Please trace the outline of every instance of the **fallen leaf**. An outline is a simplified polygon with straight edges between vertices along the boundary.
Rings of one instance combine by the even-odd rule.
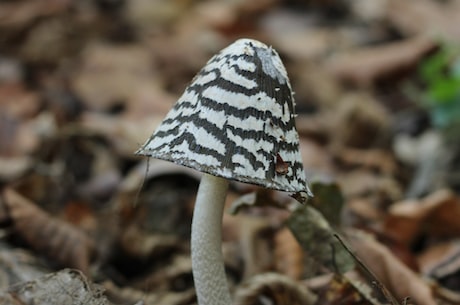
[[[278,272],[286,275],[295,280],[300,280],[304,274],[304,267],[305,254],[302,248],[297,240],[292,233],[288,228],[284,227],[277,232],[274,237],[274,243],[273,247],[275,267]]]
[[[447,41],[456,42],[460,42],[460,30],[457,21],[460,14],[460,7],[456,1],[441,3],[434,1],[427,0],[417,1],[412,0],[406,1],[388,0],[387,9],[387,17],[390,23],[392,24],[404,34],[408,36],[419,35],[430,35],[434,38],[441,38]]]
[[[69,224],[58,219],[54,218],[42,210],[33,203],[11,188],[7,188],[2,192],[3,202],[8,208],[9,216],[13,224],[14,233],[26,241],[29,246],[44,255],[62,265],[77,268],[85,273],[89,273],[89,266],[90,260],[94,253],[94,244],[90,238],[77,228]]]
[[[287,224],[302,247],[314,260],[325,266],[331,271],[339,273],[343,273],[351,269],[355,266],[353,259],[343,246],[334,236],[335,233],[321,213],[308,205],[304,205],[297,208],[287,220]]]
[[[458,220],[460,216],[460,200],[453,192],[444,189],[435,192],[420,200],[406,200],[393,204],[390,208],[384,222],[386,234],[406,244],[413,242],[422,232],[431,236],[445,237],[448,236],[458,236],[460,233],[460,226]]]
[[[72,81],[72,90],[81,97],[88,108],[99,110],[109,109],[116,103],[124,103],[132,98],[142,90],[158,83],[157,77],[154,70],[152,69],[153,59],[150,53],[144,48],[139,45],[114,45],[99,43],[96,43],[87,45],[82,54],[82,63],[79,67],[79,71]]]
[[[339,155],[342,147],[361,149],[387,147],[390,133],[389,127],[391,122],[388,110],[374,97],[365,92],[357,92],[343,95],[334,111],[334,116],[329,118],[333,121],[330,132],[331,136],[331,149]]]
[[[354,232],[349,234],[348,240],[356,254],[362,261],[375,275],[378,280],[394,294],[398,300],[402,300],[407,297],[414,301],[417,305],[433,305],[438,304],[434,297],[430,286],[417,274],[408,268],[391,253],[390,250],[369,236],[358,232]]]
[[[107,305],[109,304],[99,287],[89,282],[86,278],[83,273],[77,270],[65,269],[58,272],[45,275],[32,281],[15,284],[9,288],[8,293],[17,301],[22,305],[56,305],[67,304],[71,305],[75,304],[100,305]]]
[[[340,275],[334,274],[331,280],[325,285],[320,288],[318,292],[318,300],[314,305],[338,305],[342,304],[355,305],[381,305],[372,295],[372,291],[371,287],[362,282],[358,282],[357,280],[352,280]]]
[[[316,300],[317,298],[314,293],[310,291],[305,287],[288,277],[274,273],[263,273],[251,278],[237,289],[234,303],[240,305],[254,305],[261,304],[261,300],[269,304],[288,305],[311,305],[316,304]]]
[[[434,279],[439,286],[434,286],[434,292],[438,297],[445,296],[446,299],[453,298],[452,303],[456,303],[460,302],[460,290],[457,288],[460,287],[460,277],[458,276],[460,269],[460,244],[457,239],[453,241],[449,241],[437,244],[429,247],[418,256],[418,260],[423,274],[431,279]]]
[[[347,54],[339,54],[332,58],[327,64],[328,70],[338,79],[345,83],[360,87],[368,87],[388,79],[399,77],[407,75],[409,71],[415,69],[421,58],[426,55],[436,47],[436,45],[433,40],[422,37],[417,37],[378,46],[367,47],[355,50]]]
[[[24,156],[16,157],[4,157],[0,156],[0,168],[2,169],[0,172],[0,181],[13,181],[20,178],[22,176],[29,170],[32,168],[33,163],[32,159]]]

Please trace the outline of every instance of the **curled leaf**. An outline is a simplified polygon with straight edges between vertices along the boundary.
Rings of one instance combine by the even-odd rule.
[[[28,243],[30,247],[43,254],[62,265],[78,269],[86,273],[88,272],[90,259],[94,251],[94,245],[91,239],[76,227],[70,224],[55,218],[48,214],[26,198],[12,189],[6,188],[3,193],[3,201],[6,206],[16,234]]]

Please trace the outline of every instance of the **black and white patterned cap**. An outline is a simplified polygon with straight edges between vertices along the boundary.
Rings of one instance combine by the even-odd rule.
[[[174,162],[212,175],[282,191],[310,193],[306,183],[305,174],[299,150],[299,139],[294,120],[295,115],[293,95],[286,71],[276,51],[259,41],[241,38],[210,59],[206,65],[195,77],[161,124],[151,137],[136,153]]]

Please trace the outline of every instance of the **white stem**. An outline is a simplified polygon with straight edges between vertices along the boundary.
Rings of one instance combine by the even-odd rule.
[[[226,179],[213,176],[208,174],[204,174],[201,180],[196,200],[192,224],[191,251],[193,275],[199,305],[230,305],[232,304],[223,262],[221,233],[222,229],[222,222],[225,199],[228,187],[228,182]]]

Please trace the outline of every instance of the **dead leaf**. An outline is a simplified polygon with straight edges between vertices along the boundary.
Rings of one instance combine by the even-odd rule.
[[[21,120],[30,119],[37,115],[40,111],[40,107],[42,106],[42,102],[40,100],[40,95],[35,91],[26,88],[20,81],[16,80],[9,83],[2,84],[0,81],[0,94],[2,115],[8,116],[14,118]]]
[[[15,234],[16,234],[26,241],[30,247],[43,254],[62,265],[77,268],[88,274],[90,260],[94,252],[94,244],[90,238],[77,228],[65,222],[54,218],[42,210],[33,203],[11,188],[7,188],[2,193],[3,199],[3,203],[7,206],[10,218],[13,224]]]
[[[458,288],[460,285],[460,279],[458,275],[460,268],[460,244],[457,240],[437,244],[429,247],[418,256],[418,260],[420,264],[422,273],[437,282],[444,287],[452,290],[453,294],[455,290],[460,298],[460,292]]]
[[[275,267],[278,272],[286,275],[295,280],[300,280],[304,274],[304,251],[292,233],[288,228],[284,227],[277,232],[274,237],[274,244],[273,248],[274,256]]]
[[[325,266],[333,272],[342,273],[346,272],[354,267],[354,260],[338,240],[334,236],[335,233],[321,213],[308,205],[304,205],[297,208],[287,220],[287,224],[302,247],[314,260]]]
[[[384,80],[404,76],[410,71],[415,69],[421,58],[426,55],[435,48],[435,44],[433,40],[422,37],[416,37],[405,40],[391,43],[386,43],[385,45],[369,47],[356,50],[347,54],[340,54],[334,57],[327,63],[328,69],[333,75],[344,83],[353,85],[359,87],[368,87],[376,84]]]
[[[438,304],[434,297],[430,287],[421,277],[407,267],[392,254],[388,249],[371,237],[358,232],[352,232],[348,240],[356,254],[375,275],[380,282],[392,292],[393,292],[398,300],[402,300],[409,296],[417,305],[434,305]]]
[[[28,26],[37,19],[56,14],[63,13],[70,5],[71,1],[53,0],[48,0],[39,2],[33,1],[22,1],[18,2],[2,3],[0,7],[0,28],[24,28]]]
[[[123,103],[127,100],[131,99],[142,90],[150,87],[158,82],[155,72],[152,68],[153,63],[153,59],[150,53],[144,48],[138,45],[114,45],[98,43],[88,44],[82,54],[82,64],[80,65],[78,73],[72,81],[73,89],[83,100],[86,105],[89,109],[103,110],[108,109],[116,103]]]
[[[364,198],[355,198],[348,201],[347,200],[344,219],[344,223],[356,227],[366,226],[378,222],[384,215],[383,211],[374,206],[371,201]]]
[[[229,211],[230,214],[235,215],[242,211],[250,208],[263,207],[272,207],[280,209],[284,209],[287,207],[287,203],[280,200],[274,196],[274,191],[262,188],[258,188],[257,191],[248,193],[238,197],[237,199],[232,202]]]
[[[276,49],[286,54],[291,58],[299,62],[320,58],[323,54],[340,43],[339,33],[327,27],[317,27],[299,26],[306,24],[306,14],[301,14],[297,11],[279,10],[274,10],[269,14],[262,16],[262,28]]]
[[[162,304],[175,305],[192,304],[196,299],[195,289],[190,289],[185,291],[160,293],[154,292],[146,292],[145,289],[137,289],[129,287],[117,287],[114,283],[107,281],[102,284],[106,291],[107,298],[114,304],[138,304],[153,305]]]
[[[453,42],[460,42],[460,29],[457,22],[460,15],[460,7],[456,1],[443,3],[427,0],[408,1],[388,0],[387,11],[387,17],[391,23],[403,33],[408,36],[419,35],[429,35],[434,38],[440,38]]]
[[[119,241],[121,249],[128,255],[137,259],[144,260],[160,257],[166,253],[170,253],[180,248],[181,241],[177,236],[162,234],[147,234],[134,225],[132,225],[123,230],[122,234]]]
[[[349,279],[341,275],[335,274],[329,282],[318,290],[318,300],[314,305],[338,305],[342,304],[353,305],[381,305],[372,295],[372,288],[364,283]]]
[[[360,92],[343,95],[334,111],[334,117],[329,117],[333,122],[330,132],[331,136],[331,146],[334,152],[340,154],[339,148],[346,147],[361,149],[387,147],[390,133],[389,127],[391,122],[389,113],[377,99],[365,92]]]
[[[406,244],[410,244],[415,239],[423,232],[432,236],[458,236],[460,233],[460,226],[458,220],[460,217],[460,199],[452,192],[448,190],[440,190],[420,200],[405,200],[394,204],[390,207],[389,212],[385,220],[385,232],[390,236]]]
[[[2,242],[0,245],[0,291],[7,291],[8,287],[14,284],[21,282],[30,281],[42,276],[50,271],[50,268],[47,268],[42,260],[30,251],[11,246]]]
[[[385,205],[389,202],[393,202],[399,200],[403,197],[403,190],[401,185],[395,178],[378,174],[366,169],[357,169],[355,170],[341,171],[338,175],[337,180],[345,197],[350,199],[355,198],[364,197],[376,208],[380,209],[385,208]]]
[[[32,281],[15,284],[9,288],[8,293],[17,301],[22,305],[59,305],[64,304],[75,305],[79,304],[98,305],[109,305],[108,301],[102,293],[101,289],[88,281],[82,272],[77,270],[65,269],[58,272],[45,275]]]
[[[310,291],[306,287],[302,286],[297,282],[288,277],[274,273],[264,273],[251,278],[245,283],[237,289],[234,303],[240,305],[254,305],[261,304],[262,300],[267,303],[281,305],[311,305],[315,304],[317,297]]]
[[[397,163],[393,156],[389,151],[382,149],[361,149],[345,148],[340,150],[340,152],[336,154],[336,158],[338,162],[340,162],[342,166],[347,167],[362,167],[367,168],[372,171],[376,171],[380,172],[385,175],[390,175],[394,176],[397,172]]]
[[[22,156],[18,157],[4,157],[0,156],[0,168],[2,169],[0,172],[0,181],[13,181],[20,178],[22,176],[29,170],[32,168],[33,162],[31,158],[26,157]]]

